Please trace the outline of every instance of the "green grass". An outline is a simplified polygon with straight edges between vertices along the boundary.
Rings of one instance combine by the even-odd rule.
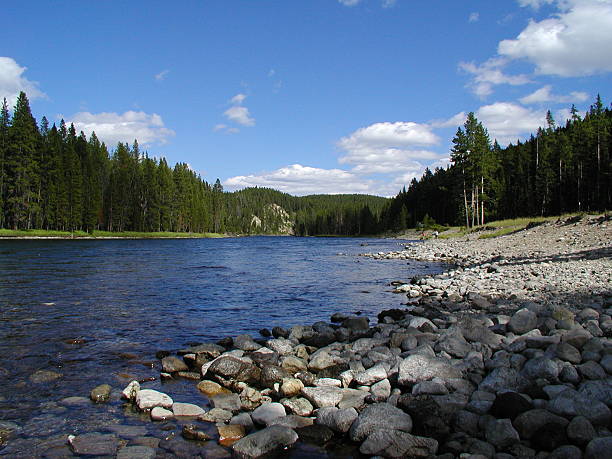
[[[168,238],[219,238],[227,236],[217,233],[192,233],[170,232],[121,232],[95,231],[91,234],[83,231],[77,231],[73,232],[65,231],[43,230],[16,230],[0,229],[0,237],[11,238],[72,238],[76,239],[83,238],[122,238],[145,239],[149,238],[153,239]]]

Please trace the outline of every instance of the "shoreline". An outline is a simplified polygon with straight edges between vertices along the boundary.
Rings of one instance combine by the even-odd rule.
[[[261,337],[242,335],[171,352],[158,352],[162,381],[192,380],[211,406],[180,403],[168,384],[166,394],[147,388],[147,383],[131,383],[123,391],[127,406],[174,433],[164,438],[126,439],[101,432],[70,436],[66,447],[76,454],[94,449],[110,455],[145,452],[150,455],[209,454],[255,458],[285,448],[296,448],[295,454],[322,456],[343,452],[354,455],[393,457],[513,457],[600,458],[612,449],[612,325],[611,258],[612,225],[607,217],[588,217],[548,223],[495,239],[433,240],[408,244],[404,251],[365,255],[383,261],[388,258],[452,263],[452,267],[440,274],[413,278],[392,286],[405,306],[379,313],[377,320],[358,315],[334,314],[329,322],[260,331]],[[108,403],[112,388],[97,386],[90,396],[97,403]]]

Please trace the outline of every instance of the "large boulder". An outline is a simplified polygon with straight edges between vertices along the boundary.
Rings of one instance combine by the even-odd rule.
[[[339,388],[331,386],[326,386],[322,387],[304,387],[301,392],[314,406],[318,408],[338,405],[344,396],[343,390]]]
[[[319,409],[317,412],[317,416],[316,420],[317,424],[326,426],[335,431],[341,433],[346,433],[350,428],[353,423],[358,417],[357,411],[353,408],[343,409],[339,409],[335,407],[325,407]]]
[[[537,315],[532,311],[528,309],[524,308],[516,312],[512,317],[507,325],[508,329],[512,332],[516,334],[521,335],[526,333],[536,328],[537,324]]]
[[[252,364],[231,356],[221,356],[213,361],[208,368],[206,372],[212,374],[223,380],[229,380],[250,383],[259,383],[261,376],[261,370],[256,366]]]

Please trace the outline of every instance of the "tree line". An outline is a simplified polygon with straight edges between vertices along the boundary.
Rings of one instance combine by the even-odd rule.
[[[450,167],[427,170],[419,180],[415,179],[385,206],[381,214],[381,228],[389,230],[399,230],[417,225],[425,220],[446,224],[470,227],[482,225],[491,220],[536,216],[547,216],[579,211],[599,211],[610,209],[612,202],[611,156],[612,140],[612,111],[604,105],[599,95],[582,118],[575,107],[571,107],[571,118],[558,126],[549,110],[546,119],[546,127],[541,128],[527,140],[501,148],[496,141],[492,143],[485,127],[470,112],[464,125],[458,129],[453,141]]]
[[[256,234],[262,233],[273,234],[287,228],[287,222],[300,235],[334,234],[339,235],[372,234],[378,231],[378,218],[387,199],[374,196],[348,195],[296,197],[266,188],[250,188],[231,193],[225,192],[219,180],[210,185],[183,162],[170,167],[165,159],[150,158],[135,141],[132,145],[120,142],[112,152],[93,132],[88,139],[83,132],[77,134],[73,125],[67,126],[64,121],[51,125],[45,116],[38,124],[32,114],[26,94],[21,92],[11,113],[5,98],[0,111],[0,227],[19,230],[36,229],[92,232],[98,230],[115,231],[178,232]],[[282,207],[287,213],[276,211],[272,204]]]

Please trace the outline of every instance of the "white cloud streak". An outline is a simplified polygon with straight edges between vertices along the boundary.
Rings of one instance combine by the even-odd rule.
[[[356,5],[362,0],[338,0],[339,3],[345,6],[347,6],[351,7]]]
[[[478,109],[475,114],[479,121],[481,121],[488,131],[492,140],[495,138],[502,147],[510,143],[514,143],[528,135],[537,131],[538,127],[545,125],[546,111],[540,110],[532,110],[511,102],[499,102],[492,104],[483,106]]]
[[[88,137],[93,132],[108,145],[112,147],[118,143],[133,142],[136,138],[141,145],[149,145],[155,143],[165,144],[169,138],[175,135],[174,131],[165,127],[163,120],[158,114],[149,114],[142,112],[128,111],[122,114],[105,112],[96,114],[88,112],[80,112],[71,117],[66,119],[67,124],[74,123],[77,132],[83,131]]]
[[[520,99],[519,99],[521,103],[527,105],[532,104],[549,102],[560,103],[583,102],[589,98],[588,94],[584,92],[574,91],[567,95],[557,95],[552,93],[552,85],[546,85],[530,94]]]
[[[161,81],[165,80],[170,71],[171,70],[165,69],[154,76],[155,80],[157,81]]]
[[[22,75],[28,69],[19,65],[13,58],[7,57],[0,57],[0,103],[5,97],[10,107],[14,106],[18,96],[21,91],[25,92],[30,100],[41,98],[46,98],[46,94],[41,91],[37,82],[31,81]]]
[[[493,93],[493,86],[497,85],[506,84],[515,86],[527,84],[531,81],[528,76],[523,74],[517,75],[508,75],[503,72],[503,67],[507,64],[507,60],[498,58],[492,58],[479,65],[472,62],[460,62],[459,68],[469,74],[473,75],[473,79],[468,85],[477,96],[483,98]]]
[[[477,12],[474,12],[470,13],[468,20],[469,23],[474,23],[479,21],[479,13]]]

